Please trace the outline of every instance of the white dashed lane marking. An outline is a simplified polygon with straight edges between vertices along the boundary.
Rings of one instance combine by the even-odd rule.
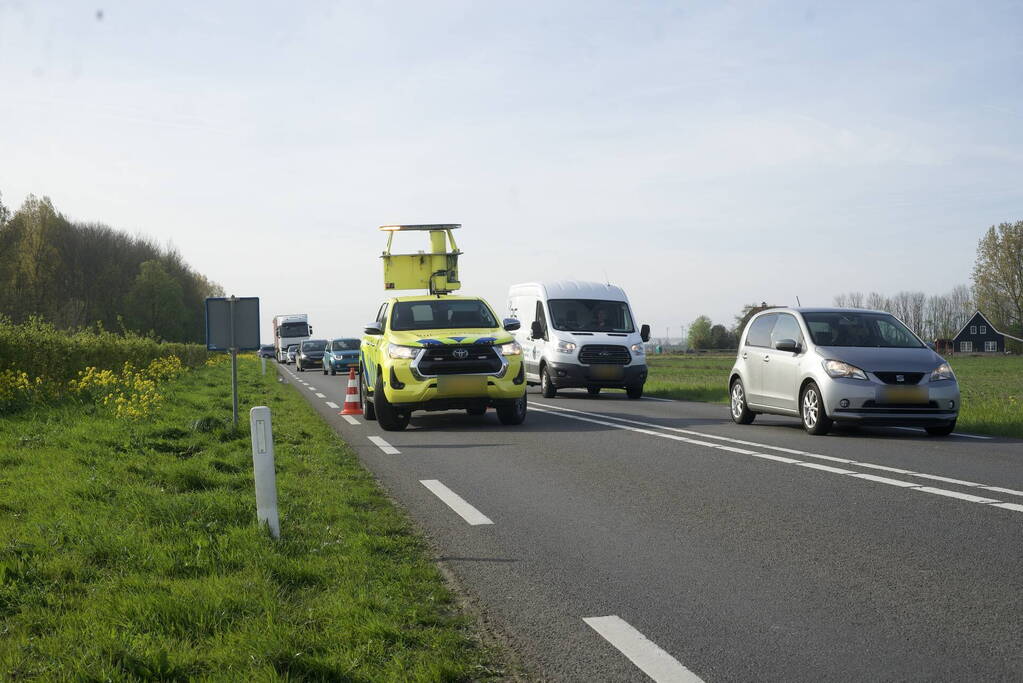
[[[420,480],[423,485],[471,525],[489,525],[493,523],[490,519],[438,480]]]
[[[341,415],[341,416],[344,420],[350,424],[354,425],[358,425],[360,424],[353,416],[349,415]]]
[[[325,398],[327,397],[323,394],[318,392],[315,395],[319,398]]]
[[[335,403],[330,401],[325,401],[326,405],[331,408],[335,410],[340,410],[339,406]]]
[[[585,618],[582,620],[623,654],[650,678],[659,683],[702,683],[702,679],[684,666],[675,658],[654,643],[620,617],[614,615],[610,616]]]
[[[391,445],[381,437],[377,436],[368,436],[369,440],[379,447],[385,454],[400,454],[399,450]]]

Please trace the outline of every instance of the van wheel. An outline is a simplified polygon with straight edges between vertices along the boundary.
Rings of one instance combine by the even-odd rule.
[[[543,366],[541,369],[540,375],[541,383],[540,381],[542,396],[545,398],[554,398],[557,393],[557,389],[551,380],[547,366]]]
[[[822,396],[818,387],[815,383],[811,382],[805,388],[800,400],[801,414],[804,428],[810,435],[825,435],[831,428],[834,422],[827,416],[824,406]]]
[[[527,408],[527,400],[525,391],[522,396],[512,402],[500,404],[495,408],[499,419],[502,424],[511,426],[522,424],[526,416]]]
[[[591,396],[598,396],[601,390],[601,387],[594,387],[590,386],[592,387],[587,387],[587,393]]]
[[[931,436],[948,436],[954,431],[956,424],[956,420],[952,420],[951,422],[945,425],[926,427],[926,432]]]
[[[402,431],[406,429],[410,420],[410,413],[406,411],[400,411],[396,409],[390,404],[385,395],[382,383],[382,379],[378,376],[374,391],[374,406],[378,423],[383,430],[388,431]]]
[[[731,404],[731,415],[734,422],[738,424],[746,425],[752,423],[755,418],[755,413],[749,410],[744,390],[744,386],[741,379],[736,379],[733,383],[730,390]]]
[[[376,412],[374,403],[368,400],[366,387],[364,379],[365,375],[364,368],[360,372],[359,376],[360,398],[364,418],[368,421],[376,421]]]
[[[626,393],[628,398],[635,400],[642,398],[644,386],[645,385],[641,383],[626,386]]]

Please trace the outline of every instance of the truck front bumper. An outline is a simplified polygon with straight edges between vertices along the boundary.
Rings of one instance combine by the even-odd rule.
[[[384,387],[387,400],[396,408],[411,410],[449,410],[483,406],[495,406],[520,399],[526,388],[521,358],[509,359],[507,371],[502,375],[446,375],[416,378],[407,361],[399,361],[384,370],[387,380]]]

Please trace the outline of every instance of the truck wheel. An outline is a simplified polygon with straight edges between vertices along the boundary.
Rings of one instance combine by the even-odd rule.
[[[526,416],[527,408],[527,400],[525,391],[522,396],[512,402],[508,403],[499,404],[496,409],[500,422],[504,425],[518,425],[522,424]]]
[[[591,387],[587,387],[587,393],[591,396],[598,396],[601,390],[601,387],[589,386]]]
[[[363,412],[364,419],[368,421],[375,421],[376,418],[375,404],[367,399],[366,387],[364,379],[365,375],[364,369],[360,369],[359,377],[360,395],[361,405]]]
[[[540,373],[541,385],[541,390],[543,398],[554,398],[557,393],[557,389],[551,380],[547,366],[543,366]]]
[[[407,428],[410,420],[410,413],[405,411],[398,411],[390,404],[385,395],[382,383],[382,379],[378,376],[374,391],[374,405],[378,423],[383,430],[388,431],[402,431]]]
[[[642,398],[643,393],[644,385],[643,383],[638,383],[625,386],[627,396],[629,399],[636,400]]]

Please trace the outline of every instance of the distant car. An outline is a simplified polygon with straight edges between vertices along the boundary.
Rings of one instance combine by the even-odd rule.
[[[808,434],[826,434],[834,423],[924,427],[929,434],[942,437],[954,431],[960,406],[960,388],[949,364],[896,318],[887,312],[836,308],[783,308],[766,310],[752,319],[743,333],[736,362],[728,378],[732,419],[739,424],[750,424],[758,413],[799,416]]]
[[[288,345],[286,352],[286,357],[285,364],[295,363],[297,353],[298,353],[298,344]]]
[[[324,350],[328,341],[320,339],[309,339],[301,342],[296,355],[295,360],[297,370],[301,372],[308,368],[322,366]]]
[[[339,372],[345,372],[352,368],[359,369],[360,340],[355,338],[338,338],[330,341],[326,346],[322,361],[323,375],[329,371],[332,376]]]
[[[275,358],[275,349],[273,345],[261,345],[257,355],[262,358]]]

